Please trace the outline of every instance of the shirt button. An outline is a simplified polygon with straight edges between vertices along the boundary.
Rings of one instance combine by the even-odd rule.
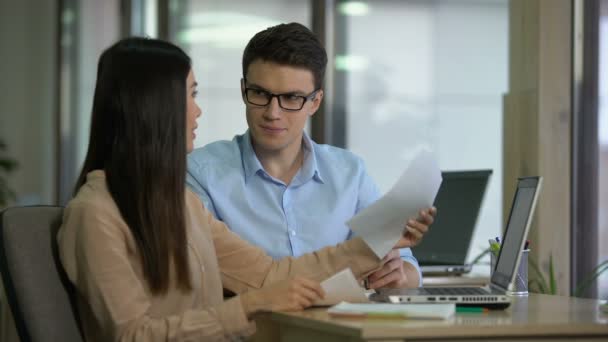
[[[292,230],[291,233],[292,236],[295,236],[296,234],[295,230]]]

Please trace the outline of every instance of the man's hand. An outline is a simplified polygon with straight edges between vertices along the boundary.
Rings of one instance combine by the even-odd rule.
[[[385,287],[393,288],[412,287],[417,287],[419,283],[419,276],[417,271],[414,266],[403,261],[397,248],[403,248],[416,246],[420,242],[434,220],[437,210],[434,206],[425,210],[420,210],[417,220],[409,219],[405,225],[402,238],[397,243],[392,251],[384,257],[382,268],[372,274],[368,278],[369,284],[369,288],[374,289]]]
[[[424,235],[428,230],[430,225],[434,222],[434,217],[436,216],[437,210],[434,206],[425,210],[421,210],[417,219],[416,220],[410,219],[405,223],[404,233],[402,237],[393,248],[398,248],[413,247],[419,244],[422,239]]]
[[[395,288],[408,287],[408,277],[404,267],[404,262],[400,256],[399,250],[394,249],[382,259],[383,265],[381,269],[371,274],[368,278],[368,287],[371,289],[375,289],[384,287]]]

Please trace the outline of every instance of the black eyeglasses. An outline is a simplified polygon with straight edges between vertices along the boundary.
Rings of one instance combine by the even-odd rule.
[[[261,107],[269,105],[273,97],[277,97],[279,105],[282,109],[289,111],[298,111],[302,109],[306,101],[312,101],[312,100],[320,89],[318,89],[306,96],[291,94],[274,94],[262,89],[256,88],[245,88],[245,97],[248,103]]]

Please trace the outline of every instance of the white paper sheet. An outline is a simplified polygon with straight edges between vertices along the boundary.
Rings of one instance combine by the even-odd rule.
[[[321,283],[321,286],[325,292],[325,298],[314,303],[315,306],[327,306],[336,304],[343,301],[355,303],[363,303],[368,302],[367,296],[365,294],[365,290],[360,286],[350,268],[347,268],[335,274]]]
[[[427,150],[421,150],[411,161],[396,183],[386,194],[373,204],[360,212],[347,222],[348,226],[365,241],[379,258],[383,258],[388,253],[401,237],[407,220],[416,218],[419,211],[431,207],[442,181],[441,172],[431,152]]]
[[[382,304],[378,303],[360,304],[354,304],[342,302],[328,309],[329,315],[344,316],[381,318],[397,318],[420,319],[447,319],[451,317],[455,314],[455,304]]]

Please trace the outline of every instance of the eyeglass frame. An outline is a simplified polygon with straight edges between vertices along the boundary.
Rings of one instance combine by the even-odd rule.
[[[263,107],[267,107],[271,103],[273,98],[277,97],[278,104],[281,109],[287,111],[294,112],[302,110],[307,101],[311,101],[317,94],[321,89],[321,87],[313,91],[308,95],[299,95],[291,93],[274,94],[265,89],[261,88],[257,88],[245,87],[247,81],[245,77],[243,77],[243,94],[245,98],[247,103],[254,106]],[[267,104],[263,105],[252,103],[249,99],[247,93],[248,90],[252,90],[265,92],[270,96]],[[286,108],[282,106],[281,100],[281,96],[295,96],[304,99],[300,108],[296,109]]]

